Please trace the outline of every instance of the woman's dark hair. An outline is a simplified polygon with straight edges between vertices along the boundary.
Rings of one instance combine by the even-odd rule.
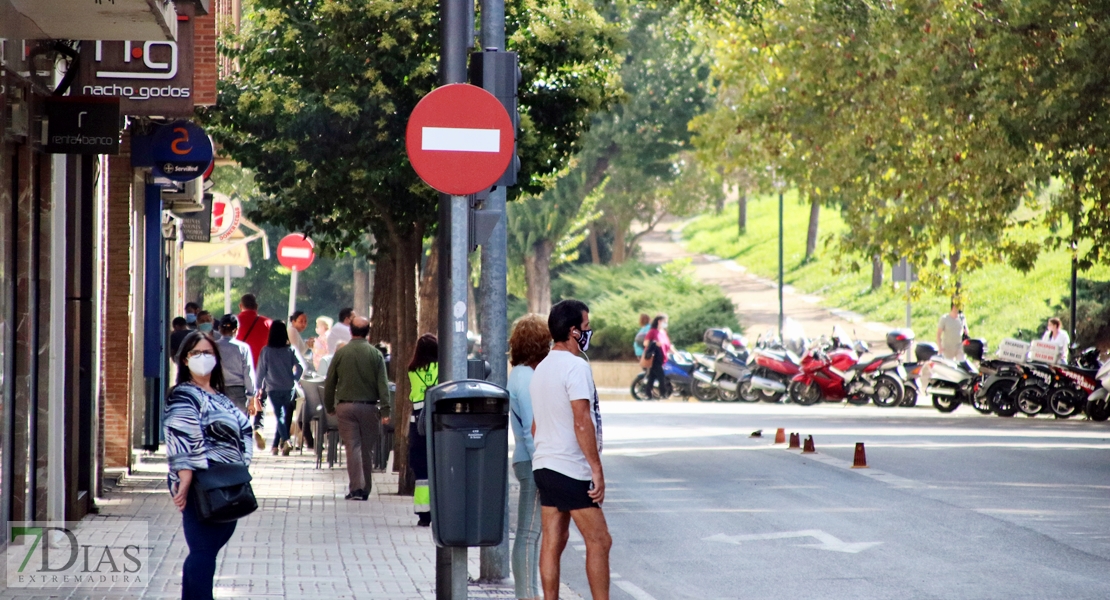
[[[438,339],[434,334],[426,333],[419,338],[415,347],[413,356],[408,366],[408,372],[417,371],[428,367],[430,364],[438,362]]]
[[[178,371],[176,382],[178,385],[192,381],[192,375],[187,363],[189,354],[200,341],[205,340],[209,342],[216,360],[216,364],[210,375],[210,386],[221,394],[226,393],[224,379],[222,371],[222,360],[216,343],[209,333],[195,331],[186,336],[182,342],[176,359]]]
[[[287,329],[285,323],[279,320],[272,321],[268,337],[267,346],[277,348],[289,347],[290,343]]]
[[[650,329],[654,330],[659,328],[659,323],[667,319],[667,315],[663,314],[659,314],[652,320]]]
[[[553,339],[556,343],[570,340],[570,332],[572,328],[580,328],[583,321],[583,312],[589,313],[587,305],[580,301],[573,299],[566,299],[554,305],[551,309],[548,319],[548,326]]]

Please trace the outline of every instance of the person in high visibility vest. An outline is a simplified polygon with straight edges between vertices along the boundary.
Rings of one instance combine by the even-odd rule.
[[[414,502],[414,511],[418,517],[418,526],[425,527],[431,525],[430,496],[428,484],[428,465],[426,439],[422,417],[426,390],[438,384],[438,341],[436,336],[428,332],[418,339],[412,359],[407,367],[410,384],[410,397],[413,407],[412,415],[409,426],[409,464],[413,471],[415,479]]]

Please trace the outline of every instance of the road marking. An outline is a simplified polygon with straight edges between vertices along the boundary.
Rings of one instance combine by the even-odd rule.
[[[629,595],[636,600],[657,600],[653,596],[637,586],[626,580],[620,579],[614,579],[613,584],[623,590]]]
[[[883,542],[861,542],[853,543],[845,542],[834,536],[821,530],[803,530],[799,531],[732,536],[719,534],[702,539],[707,541],[739,545],[741,542],[812,537],[818,540],[819,544],[803,544],[798,547],[803,547],[854,554],[878,545]]]
[[[280,250],[283,257],[294,258],[310,258],[312,255],[312,249],[308,248],[288,247],[284,247]]]
[[[495,153],[500,152],[500,131],[496,129],[479,129],[432,127],[422,127],[421,149],[425,151],[457,151]]]

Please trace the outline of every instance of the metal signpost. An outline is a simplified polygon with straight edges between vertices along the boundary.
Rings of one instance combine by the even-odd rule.
[[[483,89],[465,84],[467,77],[467,51],[472,43],[472,27],[467,2],[460,0],[441,0],[441,36],[440,87],[420,101],[410,117],[406,134],[406,145],[410,161],[419,176],[429,185],[441,193],[439,213],[440,236],[439,371],[441,384],[467,378],[467,303],[470,203],[468,196],[488,189],[500,179],[513,159],[515,136],[510,116],[497,98]],[[467,547],[436,548],[436,594],[440,600],[461,600],[467,596]]]
[[[912,282],[917,281],[917,276],[908,262],[906,258],[903,258],[900,263],[893,266],[892,273],[892,280],[896,282],[903,281],[906,283],[906,328],[911,328],[911,300],[910,289]]]
[[[311,240],[302,234],[294,233],[286,236],[280,241],[277,250],[278,261],[281,265],[291,269],[289,301],[287,314],[292,315],[296,308],[296,296],[298,281],[298,273],[308,268],[314,260],[314,245]]]

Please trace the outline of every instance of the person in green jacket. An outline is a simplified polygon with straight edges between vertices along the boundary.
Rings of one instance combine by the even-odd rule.
[[[413,407],[409,428],[409,464],[413,471],[415,480],[414,501],[414,511],[418,517],[418,526],[427,527],[431,522],[426,436],[421,434],[418,425],[422,416],[426,391],[438,384],[438,341],[436,336],[427,332],[418,339],[413,356],[408,366],[408,374],[411,388],[410,397]]]

